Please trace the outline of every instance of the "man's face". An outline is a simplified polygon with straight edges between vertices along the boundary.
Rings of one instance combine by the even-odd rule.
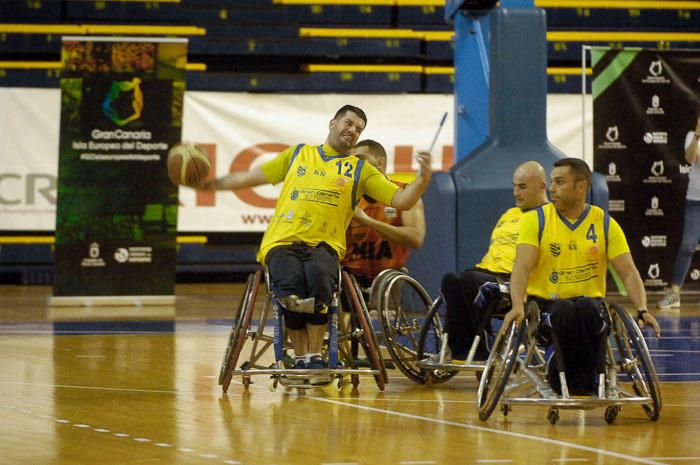
[[[328,144],[341,153],[346,153],[356,144],[365,126],[365,122],[357,115],[351,111],[346,111],[345,114],[330,121],[329,127]]]
[[[523,209],[529,209],[534,208],[540,205],[542,201],[542,181],[538,176],[533,175],[522,169],[518,169],[514,174],[513,179],[513,191],[516,207]]]
[[[375,156],[370,149],[369,146],[364,145],[362,146],[356,147],[350,152],[354,155],[361,159],[365,160],[380,171],[380,172],[385,173],[386,169],[385,162],[383,158]]]
[[[550,186],[551,200],[557,210],[566,210],[575,206],[581,194],[585,189],[585,180],[576,181],[573,174],[567,165],[562,167],[554,167],[551,173],[551,184]]]

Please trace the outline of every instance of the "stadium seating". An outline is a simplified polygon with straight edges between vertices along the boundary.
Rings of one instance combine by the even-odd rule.
[[[122,0],[4,0],[0,5],[0,86],[54,87],[58,86],[61,36],[90,34],[179,36],[190,38],[189,60],[196,65],[189,68],[188,89],[196,90],[291,92],[453,92],[452,25],[445,20],[444,0],[164,0],[144,1]],[[638,46],[648,48],[695,48],[699,47],[700,2],[690,1],[619,0],[615,1],[535,0],[535,6],[546,9],[548,25],[549,88],[551,92],[580,92],[582,45]]]

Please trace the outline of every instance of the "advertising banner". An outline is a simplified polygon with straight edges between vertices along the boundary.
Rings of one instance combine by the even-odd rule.
[[[174,294],[177,221],[177,189],[167,178],[166,159],[169,148],[181,139],[182,115],[187,42],[179,39],[99,38],[64,37],[62,59],[60,134],[57,191],[54,303],[60,304],[60,297],[81,296],[170,296]]]
[[[593,72],[594,154],[594,169],[606,176],[610,192],[609,213],[619,222],[626,234],[635,262],[647,289],[656,291],[669,286],[683,231],[684,220],[683,213],[691,165],[686,162],[684,145],[688,131],[694,131],[700,106],[700,51],[684,50],[657,50],[593,48],[592,53]],[[685,289],[700,289],[700,258],[696,252],[692,261]]]
[[[347,103],[359,106],[367,112],[368,124],[361,137],[375,139],[384,145],[387,151],[389,172],[416,170],[411,151],[429,147],[443,113],[450,112],[433,149],[435,169],[448,170],[453,164],[454,105],[453,96],[448,94],[370,94],[258,94],[188,91],[184,96],[183,139],[203,144],[208,150],[214,165],[212,172],[218,176],[259,163],[275,154],[276,148],[301,143],[321,143],[326,138],[328,122],[336,110]],[[56,185],[61,92],[54,89],[0,88],[0,152],[0,231],[51,232],[55,227]],[[228,232],[263,232],[273,208],[259,206],[277,197],[277,187],[262,186],[248,191],[207,193],[181,187],[179,194],[178,231],[185,233]],[[570,156],[581,157],[592,163],[591,141],[585,144],[590,153],[582,154],[581,127],[581,95],[552,94],[548,98],[548,134],[551,142]],[[591,136],[592,112],[589,107],[585,113],[586,134]],[[33,121],[28,127],[24,121]]]

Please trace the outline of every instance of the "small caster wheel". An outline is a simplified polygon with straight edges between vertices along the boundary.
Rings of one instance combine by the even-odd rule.
[[[332,382],[332,384],[333,388],[340,392],[342,390],[343,386],[343,382],[342,377],[336,377]]]
[[[547,417],[548,421],[554,426],[557,422],[559,418],[559,414],[558,409],[554,408],[550,408],[549,413],[548,411]]]
[[[271,377],[268,382],[268,390],[271,392],[275,392],[277,388],[278,384],[278,379],[275,377]]]
[[[604,417],[607,424],[612,425],[614,422],[621,409],[619,406],[610,406],[606,408]]]
[[[356,374],[352,374],[351,377],[351,383],[354,389],[358,389],[356,388],[358,387],[360,382],[359,377],[360,376]]]
[[[430,385],[434,384],[434,375],[432,371],[426,371],[424,377],[424,382],[426,385]]]
[[[245,374],[242,378],[242,382],[245,389],[246,390],[248,390],[251,383],[251,379],[250,376],[246,375]]]

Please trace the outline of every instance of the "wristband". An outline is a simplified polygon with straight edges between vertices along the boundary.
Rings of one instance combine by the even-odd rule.
[[[640,309],[638,309],[637,316],[637,320],[641,320],[644,321],[643,315],[649,312],[647,311],[649,310],[642,308]]]

